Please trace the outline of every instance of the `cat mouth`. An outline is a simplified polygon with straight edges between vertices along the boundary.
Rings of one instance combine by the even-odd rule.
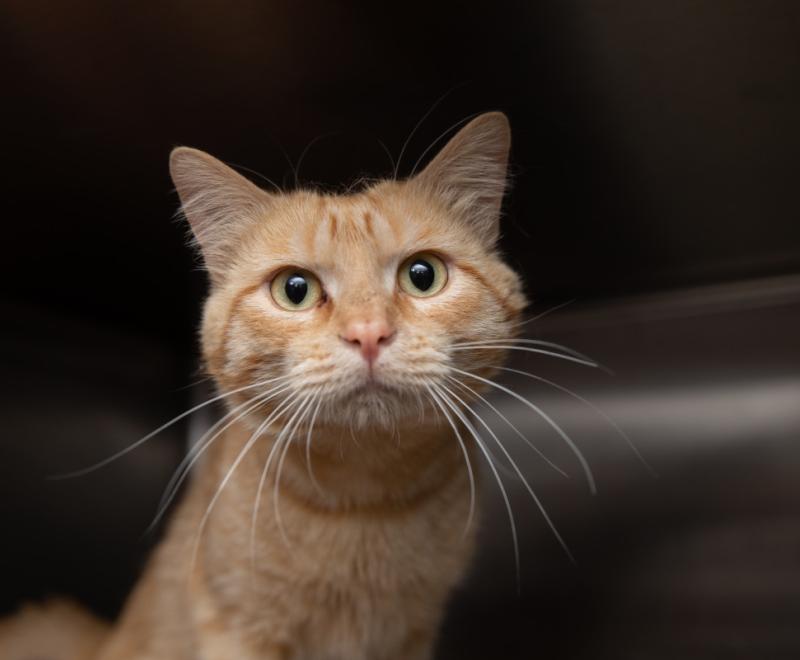
[[[381,380],[374,378],[369,378],[356,385],[346,393],[343,393],[342,400],[356,402],[360,404],[380,400],[395,399],[403,396],[404,392],[401,388]]]
[[[354,387],[349,394],[351,396],[368,395],[387,394],[395,391],[395,389],[373,377],[371,376]]]
[[[343,403],[354,402],[361,404],[379,401],[384,402],[410,398],[415,398],[421,392],[425,392],[425,385],[417,378],[406,378],[390,369],[373,368],[357,374],[353,374],[343,382],[329,390],[333,399]]]

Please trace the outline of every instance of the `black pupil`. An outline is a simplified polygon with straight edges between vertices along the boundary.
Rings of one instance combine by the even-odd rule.
[[[427,261],[419,259],[414,261],[409,268],[409,278],[416,288],[422,291],[427,291],[433,285],[435,278],[435,272],[433,266]]]
[[[302,275],[294,274],[287,279],[285,286],[285,292],[287,297],[293,304],[298,305],[305,299],[308,291],[308,285],[306,280]]]

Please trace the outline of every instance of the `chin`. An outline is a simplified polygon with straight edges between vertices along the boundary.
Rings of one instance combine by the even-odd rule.
[[[325,421],[329,424],[358,429],[375,428],[385,430],[395,430],[404,423],[419,423],[424,413],[426,397],[426,393],[423,388],[400,388],[374,380],[369,380],[346,392],[332,398],[324,408]]]

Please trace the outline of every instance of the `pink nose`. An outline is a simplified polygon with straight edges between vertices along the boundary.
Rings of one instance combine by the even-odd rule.
[[[351,321],[346,325],[342,339],[351,344],[358,347],[365,360],[371,365],[378,356],[381,347],[389,343],[395,334],[394,330],[385,319],[364,321]]]

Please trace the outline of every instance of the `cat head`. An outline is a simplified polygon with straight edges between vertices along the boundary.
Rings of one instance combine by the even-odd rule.
[[[204,311],[202,343],[206,364],[221,390],[247,412],[247,401],[253,401],[250,419],[266,421],[267,412],[286,414],[315,409],[321,423],[387,426],[432,405],[436,387],[454,388],[450,377],[465,378],[453,369],[483,373],[503,360],[502,349],[458,347],[467,342],[499,343],[511,336],[525,301],[518,276],[498,256],[499,216],[505,188],[510,135],[507,119],[499,112],[479,116],[457,133],[421,173],[405,181],[385,180],[353,194],[333,195],[307,190],[286,193],[266,192],[206,153],[183,147],[173,150],[169,169],[210,277],[211,289]]]

